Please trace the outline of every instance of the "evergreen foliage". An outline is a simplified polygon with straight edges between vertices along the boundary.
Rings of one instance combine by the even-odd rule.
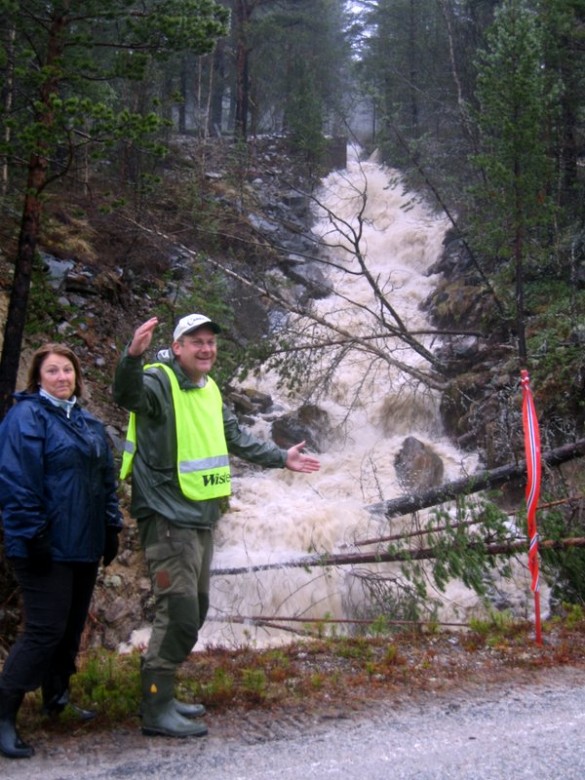
[[[455,215],[456,227],[472,251],[483,280],[503,305],[484,312],[481,325],[494,344],[503,333],[513,339],[518,364],[530,364],[542,419],[562,419],[549,437],[582,437],[585,424],[584,294],[585,240],[585,178],[582,171],[585,136],[585,9],[582,0],[362,0],[349,5],[339,0],[144,0],[71,1],[1,0],[0,69],[3,85],[0,108],[0,194],[5,226],[13,224],[13,213],[21,213],[20,228],[4,242],[16,247],[11,302],[0,372],[0,395],[4,404],[14,386],[24,328],[34,329],[49,310],[39,283],[39,312],[27,312],[46,200],[55,181],[66,179],[71,186],[90,187],[94,177],[106,176],[114,183],[111,209],[129,196],[151,196],[161,179],[158,164],[175,129],[201,134],[237,132],[233,152],[242,162],[238,183],[241,204],[246,187],[248,134],[286,131],[294,147],[313,163],[322,159],[325,134],[340,132],[346,118],[346,99],[356,74],[375,105],[374,137],[366,141],[415,186],[425,188]],[[299,344],[298,334],[284,330],[279,354],[266,341],[256,348],[264,363],[280,367],[282,380],[293,385],[319,374],[322,389],[334,380],[332,365],[354,346],[349,340],[289,357]],[[479,550],[462,559],[462,531],[455,530],[445,545],[437,540],[438,559],[434,575],[439,586],[457,575],[481,591],[487,565]],[[202,283],[192,305],[205,303],[212,315],[227,322],[229,289],[220,274],[201,271]],[[584,598],[578,580],[583,560],[579,550],[548,556],[572,598]],[[412,584],[399,608],[409,613],[424,590],[424,575],[412,565]],[[392,311],[392,335],[399,331],[410,349],[418,348]],[[368,270],[355,233],[349,236],[363,273]],[[225,356],[225,377],[233,375],[238,361],[235,353]],[[216,218],[201,206],[193,206],[193,221]],[[550,533],[562,533],[565,516],[551,518]],[[430,352],[428,358],[436,377],[444,369]],[[583,533],[582,520],[573,531]]]
[[[12,186],[18,191],[24,189],[20,232],[17,241],[15,268],[0,368],[0,417],[9,408],[11,393],[15,386],[36,249],[41,227],[44,192],[50,184],[68,173],[82,150],[99,157],[119,145],[125,162],[120,166],[127,176],[132,176],[135,160],[125,156],[127,150],[145,143],[151,151],[160,153],[161,149],[154,136],[164,121],[152,107],[135,109],[121,101],[115,85],[119,79],[143,80],[149,58],[164,58],[175,49],[191,48],[199,54],[211,50],[215,39],[226,31],[227,11],[212,0],[166,0],[137,5],[127,0],[88,1],[79,6],[67,0],[51,4],[33,0],[21,3],[3,0],[0,9],[6,22],[6,33],[1,41],[7,86],[0,116],[0,155],[5,161],[3,186],[6,194]]]
[[[529,264],[534,275],[543,264],[543,252],[555,214],[553,206],[553,167],[548,153],[546,129],[554,125],[554,104],[559,90],[545,72],[542,32],[537,19],[524,0],[509,0],[500,7],[487,37],[487,49],[480,54],[477,80],[478,120],[481,153],[474,158],[481,169],[481,184],[474,191],[479,223],[475,232],[480,238],[482,255],[489,257],[492,273],[505,269],[500,278],[499,298],[507,300],[513,315],[521,360],[526,361],[526,338],[525,285]],[[504,273],[509,263],[511,274]]]

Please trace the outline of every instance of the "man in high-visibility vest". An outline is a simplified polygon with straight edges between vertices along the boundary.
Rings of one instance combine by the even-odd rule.
[[[241,429],[235,416],[223,403],[219,389],[209,374],[217,358],[217,336],[221,327],[202,314],[192,314],[181,318],[174,329],[171,350],[146,367],[143,358],[150,345],[159,318],[153,317],[138,327],[116,368],[113,391],[116,402],[131,412],[121,474],[122,478],[132,475],[131,511],[136,520],[154,590],[156,606],[150,642],[142,658],[142,732],[147,735],[203,736],[208,728],[197,719],[205,713],[203,705],[180,702],[173,696],[177,669],[193,649],[209,606],[209,582],[213,546],[212,531],[220,515],[220,501],[230,493],[229,452],[265,467],[284,468],[309,474],[321,468],[318,458],[302,452],[304,441],[284,451],[273,443],[260,441]]]

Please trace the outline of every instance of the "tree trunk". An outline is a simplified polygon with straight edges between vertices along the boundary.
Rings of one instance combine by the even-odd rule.
[[[248,75],[248,53],[245,42],[239,36],[238,40],[236,54],[236,97],[235,120],[235,134],[238,139],[245,140],[247,136],[247,121],[249,94]]]
[[[250,566],[215,569],[211,572],[213,576],[223,576],[285,568],[306,568],[316,566],[362,565],[393,562],[432,560],[437,557],[437,550],[431,547],[387,552],[380,552],[313,555],[303,556],[295,560],[284,562]],[[471,550],[480,544],[487,556],[510,555],[519,552],[524,552],[528,549],[529,539],[489,544],[469,542],[467,548]],[[572,547],[585,547],[585,538],[581,537],[558,540],[539,540],[539,548],[544,549],[565,550]]]
[[[518,351],[521,367],[528,369],[527,360],[527,349],[525,327],[524,262],[524,224],[525,212],[520,184],[521,170],[518,157],[514,163],[515,199],[514,250],[515,276],[516,329],[516,334],[518,342]]]
[[[0,420],[12,405],[11,396],[16,386],[22,341],[26,322],[28,301],[35,253],[40,232],[40,221],[42,209],[41,193],[47,183],[48,169],[48,156],[41,146],[41,151],[32,155],[29,160],[26,195],[24,200],[12,288],[5,327],[3,348],[0,363]],[[61,14],[55,15],[49,32],[46,61],[46,71],[51,74],[40,87],[40,107],[35,121],[44,126],[49,136],[54,123],[51,103],[52,97],[57,93],[59,84],[59,64],[64,48],[63,33],[66,23],[70,2],[64,2]]]
[[[488,488],[496,487],[518,478],[526,478],[526,461],[522,460],[517,463],[478,473],[466,478],[454,481],[417,495],[407,495],[366,507],[373,512],[382,513],[388,518],[404,515],[454,499],[459,496],[472,494]],[[565,445],[541,455],[542,462],[550,466],[555,466],[578,457],[585,455],[585,438],[574,443]]]
[[[249,106],[249,60],[248,29],[250,21],[258,0],[236,0],[235,4],[236,26],[236,51],[235,55],[236,71],[236,99],[235,122],[235,134],[238,139],[245,140],[247,136],[247,126]]]
[[[16,36],[16,31],[13,25],[7,34],[8,41],[6,47],[6,70],[5,83],[3,89],[3,109],[6,116],[10,116],[12,109],[14,97],[14,44]],[[5,196],[8,190],[8,158],[5,156],[0,176],[1,195]],[[7,123],[4,128],[4,143],[8,148],[11,138],[11,126]]]
[[[179,76],[181,99],[178,108],[178,132],[184,134],[187,132],[187,116],[188,106],[191,100],[189,81],[189,69],[188,56],[185,52],[181,57],[180,72]]]
[[[418,60],[416,44],[417,34],[416,11],[416,5],[415,0],[411,0],[410,4],[409,21],[409,68],[410,84],[409,88],[411,133],[413,138],[417,139],[420,134],[417,84],[418,80]],[[415,153],[418,158],[418,151]]]
[[[221,137],[223,126],[223,108],[225,77],[225,46],[223,41],[219,40],[213,53],[213,61],[212,65],[213,79],[213,87],[210,93],[210,110],[208,134],[213,136]]]
[[[28,179],[27,194],[25,198],[12,287],[5,327],[3,348],[0,363],[0,420],[12,406],[11,396],[16,386],[22,342],[26,321],[29,294],[34,260],[40,227],[41,205],[38,193],[46,178],[47,161],[35,156],[30,162]]]

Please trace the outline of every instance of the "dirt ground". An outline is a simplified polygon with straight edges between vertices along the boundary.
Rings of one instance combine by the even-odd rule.
[[[311,696],[256,704],[236,702],[209,708],[206,720],[210,732],[206,738],[187,740],[142,737],[138,717],[114,724],[99,718],[81,726],[57,724],[23,735],[35,743],[36,753],[32,760],[12,761],[0,758],[0,776],[5,780],[79,780],[108,780],[112,778],[182,780],[202,775],[214,780],[288,780],[332,777],[345,779],[395,780],[499,780],[507,776],[512,754],[517,757],[513,776],[521,780],[548,780],[552,777],[573,780],[583,768],[582,736],[584,659],[554,665],[549,650],[516,649],[514,660],[498,649],[469,653],[455,649],[420,665],[413,657],[402,665],[414,673],[397,675],[393,682],[359,680],[353,663],[319,657],[332,679],[342,666],[348,674],[347,682]],[[531,762],[541,753],[548,763],[522,763],[524,752]],[[313,657],[305,671],[313,675],[317,659]],[[556,771],[547,775],[553,761]],[[490,751],[484,762],[483,749]],[[536,739],[540,750],[532,750]]]
[[[277,650],[256,651],[249,649],[230,651],[218,649],[193,654],[180,673],[180,692],[187,699],[196,681],[207,709],[206,721],[210,734],[219,739],[235,739],[248,744],[306,730],[315,724],[363,717],[375,703],[394,709],[431,701],[462,702],[481,695],[490,689],[523,689],[557,675],[585,680],[585,619],[569,627],[559,621],[544,628],[542,645],[538,645],[529,625],[486,636],[473,631],[412,636],[398,635],[392,638],[299,642]],[[22,736],[35,745],[37,756],[50,763],[81,753],[141,750],[154,743],[164,750],[185,740],[163,739],[144,739],[137,714],[122,718],[102,713],[92,722],[78,724],[72,719],[42,720],[31,712],[32,702],[26,702],[22,714]],[[218,690],[217,681],[220,670],[237,682],[228,690]],[[251,686],[241,682],[252,669],[261,675],[262,685]]]

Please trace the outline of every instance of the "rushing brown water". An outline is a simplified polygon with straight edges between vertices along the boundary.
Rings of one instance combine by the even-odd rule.
[[[355,541],[397,531],[398,526],[368,511],[365,507],[403,494],[393,462],[407,435],[431,446],[443,461],[445,482],[474,472],[477,457],[457,450],[442,432],[436,393],[423,388],[397,366],[354,349],[338,364],[328,392],[317,401],[342,433],[321,456],[321,472],[304,476],[279,469],[234,478],[230,510],[221,520],[217,530],[210,612],[199,645],[239,645],[246,642],[260,646],[290,640],[292,634],[240,622],[255,616],[303,618],[308,621],[326,617],[353,618],[363,613],[363,570],[335,567],[253,569],[298,559],[310,554],[356,550]],[[422,357],[385,334],[379,319],[380,308],[364,275],[353,273],[358,265],[348,237],[360,228],[357,215],[362,211],[360,249],[371,275],[411,331],[430,329],[421,306],[436,282],[426,271],[440,256],[448,222],[404,190],[398,174],[372,160],[360,162],[351,154],[347,170],[330,174],[323,182],[314,230],[330,248],[326,252],[332,295],[314,303],[316,316],[349,332],[371,338],[384,333],[376,345],[403,366],[423,367]],[[430,588],[430,595],[442,599],[441,619],[460,621],[479,605],[476,595],[455,581],[442,594]],[[297,408],[303,396],[285,397],[277,391],[275,377],[265,374],[256,381],[259,389],[270,392],[284,410]],[[260,420],[253,431],[260,436],[269,436],[269,422]],[[367,567],[383,575],[398,571],[397,565]],[[426,347],[433,348],[431,337],[426,335]],[[307,322],[298,321],[299,332]]]

